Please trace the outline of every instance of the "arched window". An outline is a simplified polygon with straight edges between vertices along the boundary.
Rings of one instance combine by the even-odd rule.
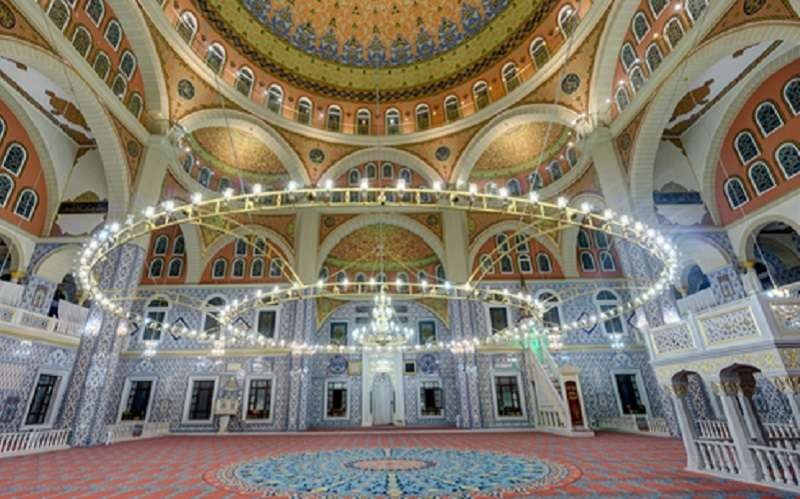
[[[181,258],[171,258],[168,268],[168,277],[180,277],[182,273],[182,269],[183,261]]]
[[[111,89],[115,96],[121,100],[124,98],[127,88],[127,80],[125,76],[120,73],[116,75],[112,83]]]
[[[577,150],[573,147],[568,147],[566,151],[566,156],[568,163],[570,167],[574,167],[577,163],[578,161],[578,157]]]
[[[329,271],[327,267],[323,267],[320,271],[318,275],[319,279],[324,282],[328,280],[329,275]]]
[[[515,235],[515,248],[517,252],[524,253],[528,253],[530,250],[526,234],[519,233]]]
[[[605,249],[610,246],[607,234],[601,231],[595,231],[594,234],[595,243],[598,248]]]
[[[546,311],[542,315],[542,321],[544,326],[548,328],[556,328],[561,326],[560,301],[559,297],[553,293],[545,291],[540,293],[537,297],[537,299],[544,307]]]
[[[601,290],[595,297],[595,302],[600,313],[611,312],[618,306],[619,302],[618,296],[609,290]],[[624,333],[624,326],[621,317],[618,315],[614,317],[603,321],[603,326],[606,334],[620,334]]]
[[[190,173],[195,163],[195,158],[191,152],[187,152],[181,159],[181,167],[186,173]]]
[[[577,242],[578,248],[587,249],[591,247],[590,240],[588,234],[585,229],[580,229],[578,233]]]
[[[223,69],[226,58],[226,52],[224,48],[221,44],[215,42],[215,43],[210,44],[206,52],[206,56],[205,61],[208,67],[211,68],[214,73],[218,74]]]
[[[627,90],[624,86],[620,86],[617,90],[615,97],[618,110],[618,112],[621,112],[629,105],[630,101]]]
[[[166,255],[169,247],[169,239],[167,235],[160,235],[155,239],[153,246],[153,254],[161,256]]]
[[[104,4],[103,0],[88,0],[86,3],[85,9],[89,18],[91,19],[95,26],[99,27],[104,15]]]
[[[261,237],[257,237],[254,242],[253,255],[264,255],[266,251],[267,245],[266,240]]]
[[[646,80],[645,79],[640,67],[636,66],[631,69],[629,74],[629,78],[633,89],[635,93],[638,93],[640,89],[644,86]]]
[[[406,285],[409,281],[407,273],[403,272],[398,272],[395,278],[396,288],[398,292],[406,292]]]
[[[558,24],[562,34],[566,38],[570,37],[574,33],[577,28],[579,20],[579,17],[577,13],[571,5],[566,5],[560,10],[558,17]]]
[[[444,104],[445,116],[448,122],[454,121],[460,118],[460,107],[458,97],[451,95],[444,100]]]
[[[175,239],[173,245],[173,255],[185,255],[185,240],[183,235],[178,235]]]
[[[620,59],[624,69],[627,72],[637,61],[637,56],[635,51],[630,43],[626,42],[623,46],[620,53]]]
[[[88,54],[92,45],[91,36],[88,30],[82,26],[78,26],[73,34],[72,43],[73,46],[80,55],[85,58]]]
[[[497,195],[498,193],[498,188],[496,183],[494,182],[489,182],[484,185],[484,190],[486,194]]]
[[[412,177],[411,170],[407,168],[401,168],[399,172],[399,177],[405,181],[406,185],[410,186],[411,185]]]
[[[543,184],[540,174],[537,172],[532,172],[528,177],[528,181],[529,191],[536,191],[542,188]]]
[[[529,254],[518,254],[518,265],[521,273],[531,273],[533,270],[531,260]]]
[[[548,173],[551,179],[551,182],[554,182],[560,179],[563,175],[560,165],[558,161],[553,161],[547,166]]]
[[[551,261],[549,257],[546,253],[538,253],[536,259],[537,257],[537,267],[539,273],[552,273],[552,265]]]
[[[661,50],[657,43],[653,42],[648,48],[645,56],[648,67],[651,74],[658,68],[663,60]]]
[[[120,64],[119,68],[122,73],[130,80],[132,78],[137,66],[137,62],[135,56],[131,52],[126,50],[123,54],[120,60]]]
[[[133,91],[130,96],[127,106],[127,108],[135,117],[139,118],[143,109],[143,102],[141,96],[137,93]]]
[[[349,171],[348,176],[348,181],[349,185],[354,186],[360,185],[361,175],[358,169],[353,168]]]
[[[301,97],[298,101],[297,109],[296,114],[296,119],[300,124],[310,125],[311,123],[313,112],[313,105],[310,99],[306,97]]]
[[[614,257],[610,252],[606,251],[600,251],[599,256],[601,270],[605,272],[612,272],[616,270],[616,266]]]
[[[95,72],[101,80],[106,80],[110,71],[111,65],[109,58],[102,51],[98,51],[93,64],[93,68]]]
[[[211,170],[205,167],[200,169],[198,176],[198,182],[203,186],[207,188],[209,187],[212,175]]]
[[[501,72],[503,81],[505,85],[507,93],[511,91],[518,87],[520,82],[516,66],[514,63],[509,62],[503,67]]]
[[[783,91],[784,99],[789,106],[793,114],[796,115],[800,114],[800,78],[794,78],[785,84]]]
[[[514,196],[521,196],[521,189],[519,181],[515,177],[507,181],[506,185],[509,195]]]
[[[365,274],[361,272],[360,272],[356,274],[355,278],[355,282],[358,283],[365,283],[367,282],[367,278]]]
[[[742,164],[746,164],[757,157],[760,153],[756,140],[750,132],[746,131],[742,131],[735,138],[734,146],[737,153]]]
[[[246,67],[243,67],[238,70],[235,80],[234,85],[237,90],[242,94],[249,97],[252,91],[253,86],[255,79],[252,70]]]
[[[282,88],[279,86],[274,84],[269,87],[267,94],[267,109],[275,113],[280,114],[282,110],[284,94]]]
[[[336,275],[336,280],[338,284],[344,284],[347,280],[347,274],[342,271],[338,271]]]
[[[669,2],[669,0],[649,0],[648,2],[652,13],[655,18],[659,16]]]
[[[749,168],[748,175],[756,194],[760,195],[775,187],[775,182],[770,170],[765,163],[759,161],[755,163]]]
[[[337,106],[332,105],[327,108],[326,122],[326,126],[327,130],[335,132],[340,132],[341,130],[342,110]]]
[[[144,327],[141,339],[144,341],[160,341],[161,337],[161,326],[166,324],[166,318],[169,307],[169,302],[163,298],[157,297],[149,301],[145,309]]]
[[[639,11],[635,15],[632,22],[632,31],[637,41],[640,42],[646,35],[650,28],[649,24],[645,15],[643,12]]]
[[[220,332],[219,329],[220,325],[218,321],[219,314],[226,304],[226,300],[221,297],[213,297],[207,301],[205,305],[206,313],[204,319],[203,332],[208,333],[212,333],[218,336]]]
[[[356,114],[356,133],[360,135],[369,135],[371,130],[371,114],[369,110],[365,109],[359,109]]]
[[[375,164],[375,163],[370,162],[365,165],[365,174],[366,178],[371,179],[376,179],[377,177],[377,168]]]
[[[445,270],[443,265],[439,264],[435,267],[435,272],[438,282],[442,282],[446,281],[446,275]]]
[[[62,32],[69,22],[71,12],[66,3],[62,0],[53,0],[48,11],[48,16],[50,19],[56,26]]]
[[[490,104],[490,98],[488,84],[483,81],[479,81],[474,85],[473,90],[473,97],[475,105],[475,109],[478,110],[482,109]]]
[[[580,252],[580,258],[581,266],[582,270],[588,272],[592,272],[596,271],[596,263],[594,257],[591,252],[586,251]]]
[[[160,278],[163,273],[164,259],[159,257],[153,259],[150,264],[148,271],[148,278]]]
[[[725,193],[731,209],[735,209],[743,205],[749,201],[747,193],[740,179],[734,177],[727,180],[724,187]]]
[[[225,193],[226,190],[230,188],[230,180],[226,177],[220,177],[218,182],[218,186],[217,187],[219,192],[224,193]]]
[[[424,270],[420,270],[417,274],[417,282],[420,283],[425,283],[429,282],[428,279],[428,275],[426,271]]]
[[[700,16],[707,6],[707,0],[685,0],[685,8],[693,22],[696,22]]]
[[[2,140],[4,138],[6,130],[6,124],[4,120],[0,116],[0,140]]]
[[[783,126],[783,121],[775,105],[770,102],[763,102],[756,108],[755,115],[756,122],[761,132],[762,136],[766,137],[782,126]]]
[[[545,40],[542,38],[536,38],[532,43],[530,47],[530,51],[531,57],[536,65],[537,69],[542,67],[549,60],[550,56]]]
[[[793,143],[785,143],[780,146],[776,152],[776,159],[782,170],[784,175],[787,179],[791,178],[800,173],[800,149]]]
[[[3,172],[0,176],[0,207],[5,207],[7,203],[10,198],[14,188],[14,180],[8,175]]]
[[[501,233],[496,235],[496,244],[498,248],[500,248],[501,252],[508,252],[510,248],[508,244],[508,237],[505,233]]]
[[[218,258],[214,263],[212,269],[212,277],[215,279],[220,279],[225,277],[227,269],[227,261],[223,258]]]
[[[399,134],[401,130],[400,128],[401,116],[399,110],[393,108],[388,110],[387,110],[385,118],[386,124],[386,134],[392,135]]]
[[[2,167],[15,175],[19,176],[27,161],[27,150],[20,143],[12,142],[7,148],[2,163]]]
[[[107,25],[104,36],[105,40],[113,47],[115,51],[119,49],[122,39],[122,30],[121,26],[118,21],[114,19],[110,21]]]
[[[177,30],[180,36],[186,43],[191,44],[192,41],[196,33],[198,27],[196,18],[194,14],[188,11],[183,11],[180,15],[177,26]]]
[[[387,179],[392,179],[394,176],[394,168],[392,163],[388,162],[382,164],[382,178]]]
[[[234,248],[234,252],[235,256],[243,256],[247,255],[248,245],[247,241],[243,239],[237,239]]]
[[[270,261],[269,274],[270,277],[282,277],[282,272],[283,264],[279,258],[275,258]]]
[[[667,23],[664,29],[664,35],[671,49],[674,49],[684,36],[684,30],[679,18],[673,16]]]
[[[417,131],[423,130],[427,130],[430,126],[430,107],[426,104],[421,104],[416,107],[415,113],[416,127]]]
[[[259,278],[263,277],[264,271],[264,263],[263,259],[257,258],[259,259],[254,259],[251,265],[251,277]]]
[[[245,273],[245,260],[242,258],[238,258],[233,261],[231,269],[231,277],[236,278],[243,278]]]

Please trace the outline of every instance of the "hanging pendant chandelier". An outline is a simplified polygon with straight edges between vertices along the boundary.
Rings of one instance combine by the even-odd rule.
[[[354,340],[363,346],[394,347],[405,344],[413,337],[413,330],[400,324],[397,319],[390,298],[382,289],[374,298],[374,305],[371,312],[372,319],[369,324],[358,328],[354,331]]]

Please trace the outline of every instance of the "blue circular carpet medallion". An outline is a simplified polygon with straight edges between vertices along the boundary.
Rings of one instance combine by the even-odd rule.
[[[353,448],[280,455],[226,466],[206,473],[205,478],[211,484],[229,491],[256,496],[344,496],[348,497],[381,496],[387,497],[410,496],[499,496],[530,495],[570,483],[579,477],[580,473],[575,467],[533,457],[480,451],[437,448]]]

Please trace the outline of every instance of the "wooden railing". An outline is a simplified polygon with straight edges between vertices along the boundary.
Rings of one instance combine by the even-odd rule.
[[[731,436],[726,421],[716,420],[698,420],[696,425],[697,427],[698,438],[709,440],[731,440]]]
[[[694,442],[697,448],[700,461],[699,465],[701,469],[717,473],[737,475],[741,472],[741,465],[736,447],[732,442],[703,440],[699,440]]]
[[[149,423],[135,422],[126,422],[108,426],[106,444],[110,444],[120,442],[141,438],[152,438],[168,434],[170,429],[169,422],[153,422]]]
[[[43,430],[27,431],[12,433],[0,433],[0,457],[5,457],[23,455],[68,448],[68,442],[70,430],[63,429],[61,430]]]

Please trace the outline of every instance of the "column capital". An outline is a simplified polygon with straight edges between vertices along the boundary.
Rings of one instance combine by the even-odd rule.
[[[787,375],[785,376],[777,376],[769,379],[781,392],[787,394],[800,394],[800,375]]]
[[[739,382],[735,381],[720,381],[719,386],[723,395],[730,396],[737,396],[739,393],[741,388]]]

